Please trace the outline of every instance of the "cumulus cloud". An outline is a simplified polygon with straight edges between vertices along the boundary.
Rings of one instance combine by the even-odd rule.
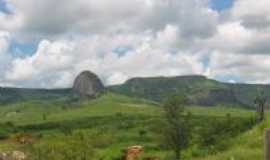
[[[259,83],[270,83],[269,79],[267,75],[269,71],[268,67],[270,63],[269,64],[270,46],[269,48],[270,34],[269,21],[270,13],[268,7],[269,1],[265,0],[258,1],[248,0],[237,0],[234,5],[229,11],[231,16],[228,20],[218,25],[217,33],[212,37],[203,43],[209,47],[206,48],[211,50],[209,56],[210,61],[208,67],[208,75],[214,78],[221,77],[230,81],[232,80],[240,82]]]
[[[19,86],[21,82],[26,82],[30,84],[34,82],[39,83],[40,81],[42,87],[46,87],[42,85],[46,82],[52,85],[51,81],[56,81],[55,77],[59,78],[57,74],[63,72],[63,74],[67,70],[69,65],[72,64],[72,58],[69,54],[70,51],[72,51],[72,44],[66,41],[60,41],[51,43],[51,42],[44,40],[39,45],[37,52],[31,56],[24,58],[18,58],[12,61],[11,66],[12,67],[10,71],[6,72],[5,79],[11,82],[17,82]],[[66,85],[65,81],[61,82]]]
[[[67,41],[65,40],[51,41],[42,41],[40,44],[36,53],[26,58],[19,58],[13,61],[11,72],[6,73],[6,79],[18,85],[23,84],[30,87],[70,87],[75,76],[82,70],[91,70],[100,75],[106,84],[117,84],[123,82],[129,78],[140,76],[155,76],[168,75],[191,74],[202,74],[204,70],[202,65],[199,61],[199,57],[196,55],[192,56],[187,53],[179,51],[173,54],[170,50],[177,39],[173,37],[177,32],[176,28],[170,25],[155,34],[150,32],[139,35],[129,34],[131,35],[121,35],[117,34],[112,36],[104,35],[96,35],[96,37],[75,39]],[[114,48],[125,47],[129,45],[132,48],[121,55],[118,53],[114,52]],[[162,47],[161,43],[167,44]]]
[[[269,43],[270,39],[270,13],[268,8],[269,0],[237,0],[231,8],[226,9],[226,13],[213,10],[209,6],[209,0],[116,0],[112,1],[102,0],[79,0],[67,2],[63,0],[48,0],[44,1],[28,0],[6,0],[10,13],[0,13],[0,41],[0,74],[1,72],[0,83],[24,87],[43,87],[47,88],[62,87],[70,87],[75,76],[83,70],[91,70],[97,73],[106,84],[119,84],[132,77],[153,76],[166,76],[189,74],[203,74],[216,79],[232,82],[256,82],[270,83],[267,77],[270,51]],[[21,41],[39,41],[36,52],[20,57],[12,56],[9,49],[14,39]]]
[[[269,66],[270,64],[270,55],[248,55],[244,54],[224,53],[214,52],[211,56],[211,58],[209,68],[209,73],[208,73],[210,77],[216,77],[221,76],[229,78],[235,78],[238,82],[259,83],[270,83],[270,78],[268,78],[266,74],[270,72]]]
[[[245,27],[253,29],[262,29],[269,28],[270,26],[270,11],[269,9],[270,1],[266,0],[255,1],[253,0],[237,0],[235,3],[234,7],[232,9],[232,16],[237,19],[241,19],[242,21],[242,23]]]
[[[11,38],[9,33],[5,31],[0,31],[0,75],[3,75],[6,70],[8,70],[9,66],[9,62],[12,60],[10,55],[8,54],[8,50],[10,43]],[[2,85],[7,84],[7,82],[3,82],[5,81],[1,78],[0,79],[0,84]]]
[[[0,31],[0,65],[1,63],[0,68],[0,73],[5,69],[6,65],[10,58],[10,55],[7,54],[10,42],[11,38],[10,40],[10,35],[9,33],[4,31]]]
[[[0,31],[0,55],[3,56],[6,52],[8,48],[9,43],[8,43],[10,38],[10,34],[9,33],[4,31]]]
[[[57,2],[53,0],[40,1],[32,0],[25,0],[21,1],[13,0],[8,0],[9,4],[13,6],[13,10],[23,21],[19,29],[21,34],[29,34],[26,36],[30,37],[29,33],[36,37],[43,38],[49,38],[66,33],[84,34],[122,32],[138,32],[148,30],[161,30],[168,24],[179,26],[180,30],[179,34],[190,39],[199,37],[204,38],[214,34],[218,20],[218,13],[210,9],[207,5],[206,1],[188,0],[154,0],[132,0],[134,1],[118,0],[111,1],[103,0],[81,0],[71,1],[67,4],[65,0],[58,0]]]

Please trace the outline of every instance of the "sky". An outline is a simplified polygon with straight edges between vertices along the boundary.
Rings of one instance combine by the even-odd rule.
[[[35,88],[62,88],[71,87],[74,79],[82,70],[89,70],[97,74],[106,85],[120,84],[133,77],[171,76],[186,75],[203,75],[209,78],[230,83],[257,83],[270,84],[270,78],[268,74],[270,70],[270,17],[270,0],[141,0],[72,0],[68,1],[64,0],[45,0],[41,1],[31,0],[0,0],[0,86],[5,86]]]

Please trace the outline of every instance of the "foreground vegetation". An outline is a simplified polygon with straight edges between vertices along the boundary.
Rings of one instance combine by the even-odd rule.
[[[0,150],[21,150],[28,153],[32,160],[92,160],[105,160],[120,159],[122,154],[122,150],[129,146],[136,145],[140,145],[144,146],[144,157],[158,157],[161,159],[169,159],[173,155],[165,143],[162,135],[164,126],[163,113],[162,107],[155,103],[149,101],[122,96],[109,93],[99,98],[88,102],[67,104],[64,100],[53,101],[45,103],[38,101],[29,101],[0,107],[0,123],[1,127],[0,132]],[[270,123],[266,122],[251,130],[254,126],[254,114],[252,110],[246,110],[238,108],[230,108],[222,106],[207,108],[192,106],[186,107],[187,113],[191,118],[190,124],[192,132],[190,143],[187,148],[183,152],[183,159],[214,160],[226,160],[231,158],[247,160],[257,160],[262,159],[262,133],[264,128],[270,125]]]

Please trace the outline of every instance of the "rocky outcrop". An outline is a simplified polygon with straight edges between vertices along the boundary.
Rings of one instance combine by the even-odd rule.
[[[104,86],[102,82],[97,75],[89,71],[85,71],[81,73],[76,77],[76,78],[74,82],[73,89],[73,91],[75,94],[76,95],[83,99],[96,97],[98,94],[104,91]]]

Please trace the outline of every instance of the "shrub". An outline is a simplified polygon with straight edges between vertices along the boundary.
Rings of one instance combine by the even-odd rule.
[[[0,130],[0,140],[4,140],[9,138],[9,132],[8,132],[4,130]]]
[[[31,158],[33,160],[93,160],[95,157],[93,148],[89,140],[88,140],[84,138],[82,139],[73,137],[64,141],[59,142],[55,142],[52,144],[48,143],[36,145],[31,147],[31,153],[33,154]]]
[[[139,132],[140,137],[142,137],[146,135],[147,134],[147,130],[143,129],[140,129]]]

